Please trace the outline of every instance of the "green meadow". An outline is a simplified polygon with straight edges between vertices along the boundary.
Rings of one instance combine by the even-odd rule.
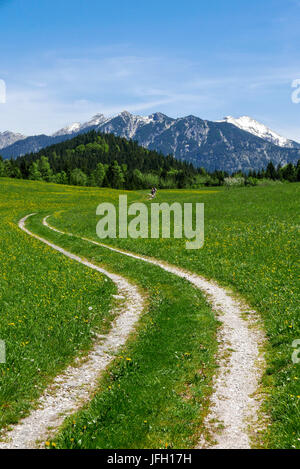
[[[16,224],[21,217],[33,212],[38,213],[28,221],[28,229],[65,248],[128,278],[141,287],[148,297],[148,312],[141,317],[137,330],[99,381],[99,388],[91,402],[66,422],[52,445],[59,448],[191,448],[196,444],[203,430],[203,421],[208,409],[212,377],[216,371],[215,354],[217,349],[216,334],[218,324],[211,309],[200,292],[187,282],[163,271],[159,268],[68,236],[53,232],[40,224],[44,216],[51,215],[49,222],[61,230],[99,241],[96,234],[96,206],[104,201],[117,204],[119,195],[127,193],[129,202],[147,202],[145,191],[129,192],[0,179],[0,253],[1,261],[0,284],[0,338],[7,344],[7,363],[0,365],[0,426],[4,428],[16,422],[33,408],[38,397],[53,378],[80,354],[85,354],[92,347],[93,332],[108,331],[112,320],[112,295],[116,293],[115,286],[102,275],[66,258],[20,231]],[[264,409],[268,415],[266,429],[253,443],[255,447],[278,448],[300,448],[300,365],[292,362],[292,342],[300,337],[299,312],[299,271],[300,183],[225,190],[221,188],[197,190],[160,190],[154,202],[205,203],[205,244],[201,250],[186,250],[184,239],[112,239],[103,241],[112,246],[164,260],[215,280],[246,300],[260,315],[267,338],[266,351],[267,367],[262,384],[265,397]]]

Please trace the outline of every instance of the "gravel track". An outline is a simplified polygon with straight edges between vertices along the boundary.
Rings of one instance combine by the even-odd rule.
[[[190,282],[204,293],[221,323],[218,333],[219,348],[218,353],[218,362],[219,368],[214,380],[214,389],[211,399],[211,406],[205,422],[207,433],[198,444],[196,448],[231,449],[251,449],[251,437],[260,426],[258,420],[259,411],[262,399],[258,392],[261,378],[265,365],[265,361],[261,350],[265,340],[258,314],[217,284],[198,275],[161,261],[125,251],[85,238],[80,238],[85,241],[124,255],[155,265]],[[37,446],[36,441],[44,441],[49,434],[48,427],[52,427],[52,434],[58,429],[65,417],[78,409],[89,397],[98,380],[99,375],[113,358],[113,354],[125,343],[134,326],[145,306],[145,300],[140,294],[137,288],[122,277],[111,273],[79,257],[32,233],[25,228],[25,223],[30,214],[19,222],[20,229],[70,258],[104,274],[117,284],[120,297],[125,296],[126,300],[122,311],[114,323],[111,331],[103,340],[102,344],[97,344],[89,355],[87,361],[78,367],[69,367],[62,375],[57,377],[50,389],[46,390],[39,402],[39,407],[17,425],[7,434],[9,441],[0,444],[0,448],[32,448]],[[79,237],[56,229],[47,222],[49,216],[44,218],[43,224],[50,229],[62,234]]]
[[[67,416],[75,412],[90,399],[91,394],[96,387],[101,373],[113,359],[119,348],[124,345],[138,320],[145,307],[145,299],[141,294],[138,288],[119,275],[113,274],[98,266],[93,264],[30,232],[25,226],[25,221],[34,214],[24,217],[19,223],[19,227],[29,235],[35,238],[71,259],[105,275],[113,281],[118,287],[118,295],[122,302],[114,311],[119,316],[113,321],[111,330],[107,335],[98,337],[98,341],[85,359],[74,366],[70,366],[60,375],[55,378],[53,383],[46,390],[38,402],[37,409],[33,410],[30,415],[22,420],[3,436],[4,441],[0,442],[0,449],[30,449],[44,446],[45,441],[53,435]]]
[[[85,238],[80,238],[88,242],[127,256],[158,266],[164,270],[185,279],[197,287],[204,293],[222,325],[218,332],[219,347],[217,360],[219,368],[214,380],[214,390],[211,400],[211,407],[205,423],[208,435],[202,437],[196,448],[231,449],[251,449],[251,436],[255,436],[261,425],[259,421],[259,410],[263,399],[259,391],[259,387],[265,364],[262,348],[266,340],[261,325],[261,321],[257,313],[244,303],[238,300],[229,292],[213,281],[209,281],[201,276],[161,261],[119,249]],[[57,230],[48,223],[49,216],[44,218],[43,223],[47,227],[60,233],[78,237],[75,235]]]

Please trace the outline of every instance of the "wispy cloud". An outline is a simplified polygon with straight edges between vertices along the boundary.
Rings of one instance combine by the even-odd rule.
[[[271,92],[275,95],[278,88],[284,86],[288,89],[291,80],[298,76],[296,68],[262,66],[254,69],[252,61],[236,69],[235,73],[223,66],[223,62],[215,67],[206,67],[205,61],[153,55],[129,54],[127,46],[118,45],[117,47],[109,46],[93,50],[71,51],[59,55],[51,50],[38,57],[32,57],[17,75],[13,69],[6,72],[7,90],[7,104],[0,107],[0,130],[10,129],[28,134],[39,133],[51,133],[63,126],[74,121],[85,121],[98,112],[110,115],[126,109],[132,112],[145,114],[159,110],[175,116],[187,114],[195,114],[205,118],[219,118],[237,108],[234,104],[239,100],[240,114],[244,114],[247,106],[251,109],[249,103],[263,98],[266,94]]]

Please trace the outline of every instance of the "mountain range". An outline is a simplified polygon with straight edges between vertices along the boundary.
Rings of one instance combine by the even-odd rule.
[[[300,144],[281,136],[264,125],[249,117],[245,116],[236,119],[230,116],[216,122],[205,120],[192,115],[180,118],[172,118],[158,112],[145,117],[136,115],[124,111],[114,117],[106,117],[102,114],[98,114],[85,124],[75,123],[61,129],[50,136],[46,135],[39,135],[27,137],[9,132],[0,133],[0,143],[1,155],[5,158],[16,157],[29,153],[36,152],[47,146],[58,143],[82,133],[94,130],[104,133],[112,133],[119,136],[135,140],[144,147],[159,151],[166,155],[171,154],[180,160],[190,162],[197,167],[203,167],[211,172],[216,169],[231,172],[241,170],[245,171],[254,170],[259,170],[264,167],[271,161],[276,165],[284,165],[289,162],[296,163],[300,158]]]

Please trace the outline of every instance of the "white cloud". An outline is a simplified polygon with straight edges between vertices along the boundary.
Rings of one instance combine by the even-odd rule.
[[[132,112],[148,113],[159,111],[175,116],[190,114],[195,114],[203,118],[217,119],[231,113],[240,114],[251,113],[254,106],[263,106],[267,109],[270,104],[271,96],[278,99],[278,89],[286,86],[289,94],[291,80],[299,75],[296,68],[287,69],[283,67],[271,68],[266,65],[254,68],[251,59],[248,65],[240,66],[234,74],[223,66],[226,58],[222,58],[221,62],[209,67],[204,60],[193,61],[174,57],[146,56],[130,54],[121,45],[117,47],[105,47],[87,51],[70,51],[59,57],[53,50],[38,58],[32,58],[17,74],[12,70],[6,70],[7,94],[7,103],[0,106],[0,130],[8,130],[18,131],[26,134],[51,133],[73,121],[86,121],[93,115],[100,112],[110,115],[126,109]]]

